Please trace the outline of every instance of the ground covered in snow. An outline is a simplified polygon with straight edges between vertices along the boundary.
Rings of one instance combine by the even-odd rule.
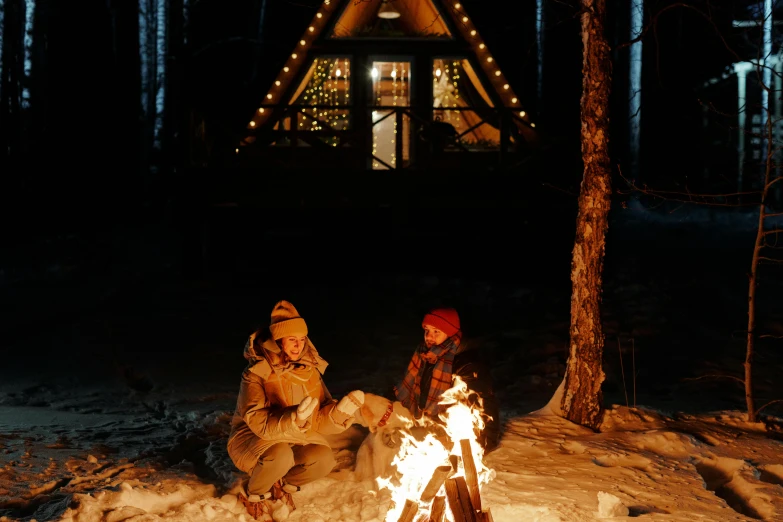
[[[226,456],[225,443],[243,361],[241,353],[246,336],[267,317],[277,299],[290,299],[307,320],[313,342],[330,364],[324,379],[336,397],[355,388],[379,394],[398,379],[420,335],[419,319],[430,305],[452,304],[460,310],[466,335],[490,354],[505,427],[500,447],[484,458],[494,475],[481,494],[495,521],[580,522],[607,518],[676,521],[783,520],[783,453],[780,404],[770,403],[763,422],[747,423],[743,414],[742,369],[752,216],[717,217],[693,212],[668,220],[638,211],[615,218],[607,246],[604,302],[606,418],[599,434],[551,416],[545,406],[562,380],[568,340],[570,231],[513,234],[509,216],[467,217],[452,231],[400,218],[375,241],[337,232],[327,237],[296,226],[260,230],[221,213],[202,231],[211,246],[198,277],[184,273],[178,234],[164,227],[126,227],[99,238],[63,237],[38,245],[33,258],[21,246],[2,266],[4,363],[0,372],[0,514],[5,520],[142,521],[248,520],[231,489],[240,476]],[[275,515],[291,522],[381,522],[389,509],[390,494],[351,472],[364,431],[356,427],[335,443],[338,469],[294,495],[297,511]],[[781,277],[772,266],[763,268],[759,324],[767,336],[759,344],[756,380],[759,406],[783,397],[780,337],[783,332],[783,312],[776,304]],[[289,260],[290,270],[280,268],[279,256]]]

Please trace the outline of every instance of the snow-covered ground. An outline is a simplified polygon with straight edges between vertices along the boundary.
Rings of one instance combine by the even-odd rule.
[[[763,423],[748,423],[744,417],[742,388],[732,379],[742,372],[745,276],[751,255],[740,238],[728,247],[695,248],[690,229],[648,228],[637,233],[627,226],[607,244],[604,304],[607,414],[599,434],[567,422],[545,407],[562,379],[568,335],[568,250],[525,242],[521,255],[495,235],[464,242],[465,264],[457,266],[431,252],[417,270],[405,261],[420,251],[395,251],[399,243],[389,242],[393,261],[360,271],[377,259],[370,250],[340,257],[342,269],[329,273],[326,263],[335,253],[305,240],[313,273],[273,272],[264,258],[242,259],[243,270],[227,269],[196,281],[179,277],[167,260],[121,269],[123,260],[140,253],[141,238],[119,240],[123,253],[107,263],[117,274],[80,280],[70,288],[56,281],[24,301],[25,286],[15,285],[11,294],[26,317],[38,307],[44,319],[6,324],[0,382],[0,515],[3,520],[126,521],[237,521],[250,519],[231,491],[239,477],[224,449],[240,375],[245,336],[267,319],[274,302],[288,298],[308,321],[312,340],[330,364],[324,379],[336,397],[354,388],[379,393],[398,379],[420,334],[419,318],[430,305],[446,303],[459,307],[467,337],[490,353],[505,426],[500,447],[484,457],[495,476],[482,490],[483,503],[497,521],[566,522],[635,518],[658,521],[783,520],[783,408],[771,403]],[[389,509],[390,494],[354,476],[355,453],[365,433],[357,426],[334,442],[338,466],[333,474],[294,493],[295,512],[277,511],[277,518],[294,522],[381,522]],[[780,341],[770,337],[759,344],[757,383],[760,405],[782,397]],[[783,313],[774,304],[779,282],[772,270],[763,287],[760,325],[771,335],[781,335]],[[57,306],[36,300],[49,292],[58,296]],[[13,302],[5,300],[5,317],[13,317]],[[267,236],[266,242],[277,244],[281,236]]]

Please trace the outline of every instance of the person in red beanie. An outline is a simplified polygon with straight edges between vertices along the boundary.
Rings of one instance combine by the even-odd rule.
[[[417,419],[425,415],[435,420],[447,408],[439,403],[444,392],[454,386],[454,379],[457,375],[466,383],[472,397],[480,397],[482,401],[485,427],[478,435],[478,441],[488,452],[497,445],[499,433],[499,406],[494,393],[490,371],[479,350],[469,347],[463,341],[459,313],[453,308],[441,307],[430,310],[423,318],[424,342],[417,347],[408,365],[404,377],[393,390],[395,398],[403,404]]]

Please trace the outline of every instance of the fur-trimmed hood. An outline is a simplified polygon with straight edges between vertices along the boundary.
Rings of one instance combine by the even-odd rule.
[[[267,326],[250,335],[244,349],[244,355],[255,374],[260,370],[259,366],[268,366],[270,371],[277,373],[283,373],[299,369],[303,366],[316,368],[319,373],[323,375],[329,363],[319,355],[311,340],[307,338],[303,354],[298,361],[289,361],[283,351],[273,338]]]

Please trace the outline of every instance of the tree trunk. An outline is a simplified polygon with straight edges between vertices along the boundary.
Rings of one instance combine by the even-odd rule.
[[[24,52],[25,5],[24,0],[6,0],[4,6],[3,30],[2,63],[2,74],[0,78],[0,152],[0,156],[8,166],[18,160],[18,156],[21,152],[21,138],[23,134],[21,108],[22,84],[24,76]]]
[[[573,251],[571,275],[572,285],[570,339],[570,352],[566,371],[562,410],[565,418],[597,431],[603,416],[601,385],[604,379],[602,364],[603,338],[600,311],[604,249],[610,203],[611,177],[608,143],[609,118],[608,114],[611,71],[610,51],[604,30],[606,13],[605,0],[582,0],[583,80],[583,91],[581,100],[583,176],[578,203],[575,244]]]

